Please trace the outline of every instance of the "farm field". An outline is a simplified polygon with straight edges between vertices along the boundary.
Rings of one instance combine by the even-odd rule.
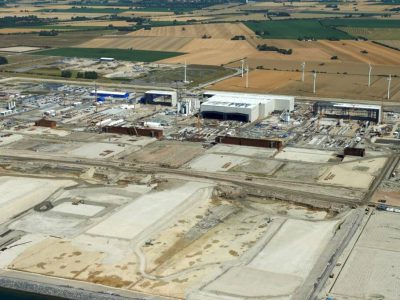
[[[257,50],[246,41],[233,41],[225,39],[194,39],[179,50],[180,52],[189,53],[178,57],[174,57],[162,60],[163,63],[181,63],[185,61],[191,64],[217,65],[226,64],[243,58],[244,57],[256,54]]]
[[[387,46],[400,49],[400,39],[399,41],[397,40],[379,40],[376,42],[378,42],[382,44],[387,45]]]
[[[305,83],[301,82],[301,72],[296,72],[265,70],[256,70],[249,73],[249,88],[245,88],[245,79],[240,77],[233,77],[217,83],[208,87],[208,89],[216,90],[244,92],[267,93],[302,96],[351,99],[355,99],[377,101],[381,101],[386,98],[387,88],[387,76],[373,76],[371,87],[367,88],[367,75],[329,74],[319,73],[317,77],[316,86],[316,94],[313,94],[313,87],[312,72],[307,72],[305,78]],[[391,91],[392,89],[391,101],[400,101],[400,95],[399,91],[400,85],[400,78],[393,78]]]
[[[269,51],[259,51],[255,54],[248,57],[250,62],[253,59],[258,60],[259,65],[262,65],[262,59],[273,59],[283,61],[296,61],[298,66],[301,61],[312,62],[323,62],[335,64],[344,63],[359,63],[379,65],[395,66],[400,64],[400,52],[374,43],[369,41],[354,41],[350,40],[338,41],[332,41],[322,40],[311,42],[292,40],[279,39],[251,40],[257,43],[284,49],[293,49],[292,55],[285,55]],[[335,61],[330,58],[334,56],[338,56]],[[342,66],[342,69],[346,67]]]
[[[371,40],[378,40],[382,39],[387,40],[400,40],[400,28],[377,28],[355,27],[337,27],[341,30],[345,31],[351,35],[356,36],[361,36]]]
[[[269,38],[292,39],[311,37],[318,39],[327,39],[331,38],[338,39],[351,39],[351,36],[344,32],[335,29],[335,28],[323,26],[317,19],[315,20],[303,19],[305,20],[287,20],[265,21],[255,22],[257,21],[249,21],[244,23],[247,26],[257,34],[257,33],[264,38],[269,39]]]
[[[64,26],[79,27],[105,27],[110,25],[120,27],[127,27],[131,26],[135,24],[134,22],[121,21],[105,20],[98,20],[100,21],[94,20],[89,20],[87,21],[81,21],[61,22],[54,25],[59,26],[61,26],[66,27]]]
[[[19,17],[24,16],[28,16],[32,15],[36,16],[40,18],[56,18],[59,20],[71,20],[72,17],[88,17],[87,13],[79,13],[63,12],[65,13],[59,12],[55,13],[31,11],[19,11],[15,13],[12,14]],[[89,16],[93,18],[105,16],[107,14],[97,13],[93,13]],[[9,12],[5,12],[0,10],[0,18],[9,16],[10,14]]]
[[[1,35],[8,34],[15,34],[28,33],[39,32],[43,29],[37,28],[0,28],[0,33]]]
[[[400,20],[387,20],[367,18],[365,19],[355,19],[345,18],[343,19],[325,19],[321,20],[321,24],[324,26],[343,27],[349,27],[370,28],[398,28],[400,25]]]
[[[209,36],[214,39],[230,39],[236,35],[250,36],[255,34],[245,26],[242,24],[218,23],[220,24],[204,24],[190,25],[178,26],[158,27],[154,27],[150,30],[146,30],[142,29],[128,34],[130,36],[158,36],[165,37],[165,36],[172,37],[185,37],[200,38],[204,35]]]
[[[85,41],[101,36],[106,33],[111,33],[114,31],[92,30],[87,31],[79,31],[79,33],[73,32],[60,32],[57,36],[51,37],[40,36],[36,33],[32,34],[11,34],[1,35],[1,47],[19,46],[46,47],[61,47],[79,44]]]
[[[79,45],[79,47],[86,48],[106,48],[129,49],[149,50],[164,51],[178,51],[184,46],[192,40],[192,38],[178,37],[139,37],[123,35],[124,36],[103,36],[103,37],[91,40]]]
[[[159,60],[180,55],[182,53],[174,52],[148,51],[140,50],[109,49],[101,48],[59,48],[57,49],[53,49],[40,51],[33,53],[36,55],[59,56],[69,57],[92,58],[108,57],[112,57],[118,60],[135,61],[141,61],[150,62]]]

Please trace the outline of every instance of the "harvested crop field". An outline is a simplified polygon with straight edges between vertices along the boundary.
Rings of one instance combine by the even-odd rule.
[[[292,81],[298,80],[299,74],[292,72],[282,72],[268,71],[254,70],[249,75],[249,86],[248,91],[259,92],[273,92],[282,88],[287,85]],[[245,79],[240,77],[234,77],[213,85],[208,88],[216,90],[237,91],[246,91],[245,84]]]
[[[380,41],[376,41],[382,44],[387,45],[389,47],[397,48],[400,49],[400,40],[378,40]],[[400,30],[399,28],[399,32],[400,34]]]
[[[88,41],[78,46],[84,48],[106,48],[129,49],[149,50],[166,51],[177,51],[190,42],[193,38],[187,38],[159,37],[135,37],[129,36],[123,35],[125,36],[106,36]]]
[[[400,52],[368,41],[332,41],[322,40],[314,42],[299,41],[295,40],[273,39],[275,40],[258,40],[258,44],[265,44],[283,49],[293,49],[293,55],[285,55],[274,52],[259,52],[250,58],[255,58],[260,59],[264,58],[269,59],[284,60],[303,61],[330,61],[339,63],[344,62],[369,63],[377,65],[400,65]],[[334,56],[338,56],[338,60],[330,60]]]
[[[272,93],[288,95],[337,98],[380,101],[386,97],[387,89],[387,77],[383,76],[373,76],[371,87],[367,88],[367,75],[326,74],[318,73],[316,84],[316,94],[312,93],[313,86],[312,73],[307,71],[304,84],[301,80],[301,72],[274,71],[270,70],[256,70],[249,73],[249,88],[245,88],[245,79],[240,77],[233,77],[217,83],[208,87],[209,89],[227,91],[267,93]],[[392,90],[391,101],[400,101],[400,93],[398,92],[400,87],[400,79],[393,77],[392,84]]]
[[[347,41],[320,41],[320,44],[329,48],[336,52],[339,58],[341,57],[347,57],[355,61],[367,63],[377,64],[400,65],[400,52],[375,44],[371,42]],[[361,53],[366,50],[369,53]]]
[[[95,26],[102,27],[108,26],[110,25],[120,27],[128,27],[134,25],[135,23],[124,21],[112,21],[114,20],[98,21],[91,20],[89,21],[82,21],[68,22],[64,22],[56,24],[56,25],[63,26],[70,26],[74,27],[78,26],[90,26],[97,27]]]
[[[246,41],[234,41],[223,39],[194,39],[179,50],[179,52],[189,53],[188,54],[173,58],[163,60],[162,63],[177,63],[185,61],[190,64],[219,65],[235,61],[247,56],[253,55],[258,52]]]
[[[19,17],[24,16],[28,16],[33,15],[38,17],[39,18],[58,18],[58,20],[71,20],[72,17],[88,17],[87,13],[83,13],[61,12],[44,12],[35,11],[31,12],[17,12],[12,14]],[[106,15],[107,14],[101,13],[92,13],[91,12],[90,17],[94,18],[99,17]],[[10,13],[6,12],[0,12],[0,18],[10,16]]]
[[[400,28],[371,28],[349,27],[340,27],[339,29],[344,31],[354,36],[361,36],[370,39],[381,39],[396,40],[400,39]]]
[[[150,29],[152,30],[147,30],[141,29],[132,33],[127,34],[133,36],[140,36],[183,37],[201,38],[204,35],[211,36],[211,38],[222,39],[230,39],[236,35],[245,35],[243,36],[255,35],[252,31],[242,24],[219,23],[221,24],[206,24],[174,26],[156,27]]]
[[[38,47],[26,47],[22,46],[20,47],[12,47],[0,48],[0,52],[5,52],[20,53],[32,51],[41,49]]]
[[[42,30],[43,29],[33,28],[1,28],[0,30],[0,34],[10,34],[21,33],[25,33],[38,32]]]

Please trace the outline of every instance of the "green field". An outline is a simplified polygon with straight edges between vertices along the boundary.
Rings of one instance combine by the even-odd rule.
[[[111,57],[117,60],[131,61],[135,61],[152,62],[184,54],[177,52],[167,52],[157,51],[137,50],[115,49],[99,48],[58,48],[54,49],[39,51],[31,54],[39,55],[56,56],[72,57],[87,58],[93,58],[97,59],[101,57]]]
[[[352,36],[346,33],[329,26],[325,26],[317,19],[290,19],[286,20],[266,21],[249,21],[245,22],[245,25],[262,37],[268,39],[296,39],[310,37],[317,39],[352,39]]]
[[[355,19],[348,18],[344,19],[328,19],[320,20],[320,21],[323,26],[338,27],[353,27],[374,28],[399,28],[400,26],[400,20],[392,20],[370,19]]]

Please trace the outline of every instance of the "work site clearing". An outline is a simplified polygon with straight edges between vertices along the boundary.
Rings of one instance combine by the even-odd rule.
[[[400,226],[400,68],[399,36],[400,17],[398,4],[365,1],[349,2],[284,2],[189,0],[86,1],[79,3],[9,0],[0,2],[0,299],[6,298],[2,288],[62,299],[120,300],[125,299],[170,300],[400,300],[399,230]]]
[[[27,232],[24,245],[8,245],[9,250],[3,253],[1,263],[11,269],[70,279],[100,283],[114,287],[171,297],[196,299],[204,293],[224,293],[226,285],[232,284],[231,272],[245,272],[249,268],[268,278],[269,284],[260,286],[252,292],[259,296],[293,295],[310,273],[312,265],[316,263],[321,252],[325,249],[339,221],[346,217],[346,213],[330,217],[323,211],[313,210],[272,200],[243,199],[239,201],[222,197],[220,189],[233,189],[228,186],[218,187],[211,181],[186,182],[179,179],[160,179],[160,183],[142,186],[126,185],[106,189],[86,183],[74,184],[71,189],[59,188],[49,196],[37,199],[52,203],[53,209],[33,211],[10,223],[9,228],[18,232]],[[282,250],[294,251],[288,244],[304,244],[310,245],[307,251],[301,251],[302,247],[292,253],[293,260],[285,267],[278,263],[287,255]],[[223,274],[221,278],[197,293],[192,289],[200,283],[210,281]],[[250,277],[240,285],[241,290],[235,291],[239,296],[254,284]],[[16,196],[11,193],[2,199],[10,206],[16,207],[21,204],[12,201]],[[9,185],[19,177],[8,177],[1,185],[4,189],[13,190]],[[23,178],[26,182],[38,188],[39,179],[27,178]],[[282,284],[282,273],[291,275],[293,280]],[[40,179],[52,186],[56,178]],[[80,204],[72,205],[78,199],[86,204]],[[191,295],[184,294],[191,289]],[[81,208],[75,212],[74,207]]]
[[[6,219],[2,219],[2,231],[12,235],[15,240],[6,246],[0,260],[2,268],[82,282],[91,282],[114,288],[116,294],[126,291],[183,299],[213,299],[227,296],[287,299],[308,294],[307,289],[324,265],[324,254],[334,251],[335,239],[345,237],[347,224],[356,218],[357,212],[342,204],[324,203],[313,199],[314,207],[307,206],[311,199],[306,194],[297,199],[298,204],[276,199],[269,191],[269,187],[257,184],[272,181],[274,188],[288,184],[285,173],[300,164],[292,187],[306,185],[309,180],[307,164],[317,163],[318,169],[313,190],[309,188],[307,192],[336,196],[343,192],[355,199],[366,192],[386,162],[385,158],[373,155],[366,158],[337,162],[334,152],[288,147],[280,152],[273,149],[220,144],[205,150],[191,143],[141,138],[129,139],[112,135],[100,136],[94,133],[85,137],[92,142],[82,144],[76,141],[70,144],[41,141],[42,137],[28,128],[2,146],[3,156],[32,157],[31,163],[3,160],[0,187],[2,194],[1,208],[9,212]],[[153,175],[121,168],[84,165],[87,159],[108,162],[136,162],[145,165],[169,165],[172,170],[183,171]],[[225,180],[237,174],[247,175],[264,173],[267,178],[257,177],[245,185],[230,183]],[[75,134],[53,129],[47,132],[47,138],[56,136],[60,139],[76,139]],[[215,178],[189,176],[192,171],[214,174]],[[44,164],[38,159],[44,152],[50,160]],[[359,190],[360,194],[349,192],[348,188]],[[62,157],[72,159],[59,164]],[[81,159],[76,165],[74,157]],[[62,179],[58,179],[60,172],[64,174]]]

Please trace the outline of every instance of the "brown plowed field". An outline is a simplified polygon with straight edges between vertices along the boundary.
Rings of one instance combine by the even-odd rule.
[[[376,65],[400,65],[400,52],[383,46],[378,45],[368,41],[332,41],[322,40],[315,42],[309,42],[293,40],[257,40],[258,44],[262,44],[266,43],[267,45],[285,49],[293,49],[293,55],[284,55],[273,52],[261,52],[253,57],[251,58],[260,58],[284,60],[307,61],[319,62],[330,61],[332,56],[338,56],[338,60],[333,61],[338,63],[343,62],[370,63]],[[365,49],[368,53],[362,53]]]
[[[245,88],[245,79],[238,76],[217,83],[208,87],[210,89],[228,91],[253,92],[262,93],[273,93],[287,95],[318,97],[335,98],[379,101],[386,100],[387,86],[387,77],[381,76],[373,76],[371,87],[367,87],[367,75],[328,74],[320,73],[317,75],[316,88],[316,95],[312,91],[313,81],[311,73],[307,72],[305,78],[305,82],[301,82],[301,72],[295,72],[264,70],[256,70],[249,73],[249,88]],[[390,100],[396,102],[400,101],[400,79],[395,77],[392,81],[391,96]]]
[[[97,38],[84,43],[78,46],[80,47],[89,48],[108,48],[129,49],[131,48],[141,50],[168,51],[178,51],[193,39],[191,38],[184,38],[162,37],[134,37],[125,35],[117,37],[113,36]]]
[[[154,27],[150,30],[146,30],[142,29],[128,34],[128,35],[133,36],[138,36],[177,37],[185,37],[200,38],[204,35],[210,36],[213,38],[231,39],[234,35],[242,35],[246,36],[255,34],[252,31],[242,24],[237,24],[221,23],[219,24],[206,24],[174,26],[158,27]]]
[[[324,46],[335,51],[340,59],[341,55],[344,57],[348,57],[356,61],[375,64],[390,65],[400,65],[400,52],[375,44],[371,42],[349,41],[320,41],[319,43]],[[367,54],[360,53],[364,50],[368,52]]]
[[[256,54],[258,52],[246,41],[234,41],[223,39],[193,39],[193,40],[180,49],[179,52],[189,53],[188,54],[181,56],[164,60],[160,62],[167,63],[181,63],[186,60],[187,63],[192,64],[215,65],[227,64],[227,63],[238,60],[244,57]]]

